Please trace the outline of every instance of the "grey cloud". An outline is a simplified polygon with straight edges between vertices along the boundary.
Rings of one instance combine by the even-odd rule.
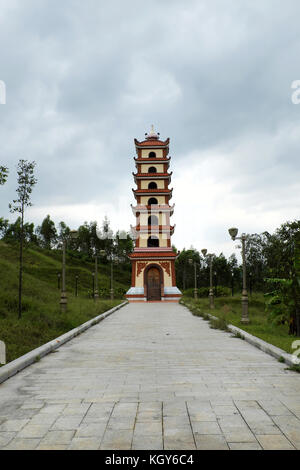
[[[39,182],[33,194],[34,204],[51,205],[87,203],[91,200],[108,201],[126,188],[131,191],[134,152],[133,137],[141,138],[153,122],[163,137],[170,137],[174,172],[179,161],[189,165],[188,155],[195,152],[205,159],[208,152],[216,148],[223,159],[212,157],[211,168],[216,168],[216,179],[228,181],[234,192],[254,204],[260,199],[268,199],[270,192],[274,193],[274,207],[282,207],[282,197],[289,201],[287,190],[281,187],[276,197],[275,189],[279,186],[297,185],[299,178],[299,140],[295,134],[300,118],[300,107],[291,103],[291,82],[300,78],[299,62],[300,48],[298,19],[300,14],[300,6],[297,0],[282,1],[276,0],[252,1],[152,1],[148,2],[115,0],[110,2],[67,0],[59,4],[48,0],[3,0],[3,12],[0,28],[1,54],[0,78],[7,84],[7,105],[0,107],[1,161],[13,168],[19,157],[37,161]],[[8,184],[1,189],[0,214],[8,216],[7,201],[14,194],[13,170]]]

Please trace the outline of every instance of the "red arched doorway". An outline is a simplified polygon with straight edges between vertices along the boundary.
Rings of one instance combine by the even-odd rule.
[[[161,272],[159,268],[155,266],[149,266],[145,274],[145,281],[147,292],[147,300],[156,300],[160,301],[161,299]]]

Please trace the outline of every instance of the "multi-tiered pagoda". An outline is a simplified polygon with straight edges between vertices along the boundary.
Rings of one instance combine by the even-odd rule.
[[[134,140],[137,156],[135,162],[137,171],[133,175],[137,188],[133,190],[137,205],[131,208],[136,218],[136,226],[131,228],[135,239],[135,250],[130,256],[132,267],[132,284],[126,295],[129,301],[178,301],[182,294],[176,286],[175,271],[175,260],[178,255],[172,251],[171,238],[175,227],[170,225],[170,219],[175,208],[169,204],[173,190],[169,188],[172,173],[168,171],[170,162],[169,151],[169,138],[165,141],[160,140],[159,133],[155,133],[152,125],[151,133],[147,134],[145,140],[141,142]]]

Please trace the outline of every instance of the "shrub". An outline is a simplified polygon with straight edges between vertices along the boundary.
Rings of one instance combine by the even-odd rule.
[[[217,286],[217,297],[221,297],[230,296],[231,294],[231,289],[227,287],[221,286]],[[202,287],[198,289],[197,290],[198,296],[202,298],[208,297],[209,295],[209,287]],[[194,288],[190,288],[188,289],[187,289],[183,292],[184,296],[192,298],[194,297]],[[215,294],[215,287],[214,289],[214,296]]]

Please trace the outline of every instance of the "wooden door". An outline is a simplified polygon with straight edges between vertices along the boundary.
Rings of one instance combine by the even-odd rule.
[[[160,277],[160,273],[158,268],[153,267],[148,270],[147,277],[147,300],[161,300],[161,294]]]

